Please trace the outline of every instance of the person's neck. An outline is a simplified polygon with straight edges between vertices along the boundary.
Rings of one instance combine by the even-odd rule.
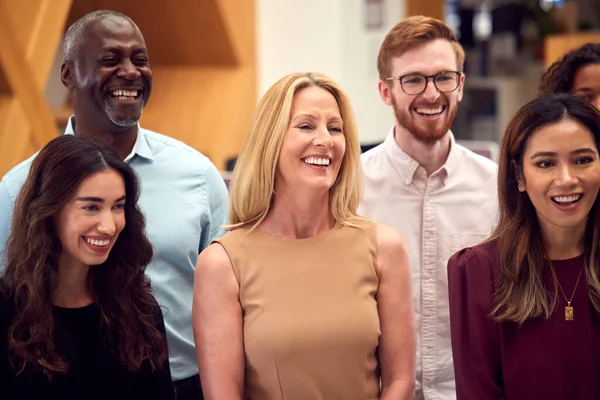
[[[586,224],[584,223],[576,227],[555,227],[557,226],[546,227],[542,226],[542,234],[546,250],[547,256],[550,260],[561,260],[573,258],[581,255],[584,251],[584,239]]]
[[[86,306],[92,303],[94,299],[89,284],[89,266],[77,262],[61,255],[59,259],[58,274],[58,283],[53,296],[53,304],[60,307],[67,308],[78,308]]]
[[[125,159],[131,152],[137,138],[138,128],[137,124],[127,127],[121,127],[109,122],[109,126],[104,126],[92,122],[85,118],[79,118],[73,117],[71,121],[75,135],[89,137],[95,139],[108,146],[119,155],[121,159]]]
[[[335,223],[330,211],[329,204],[329,193],[311,196],[308,192],[301,195],[297,192],[288,194],[277,192],[273,201],[272,206],[267,216],[261,224],[259,229],[273,235],[288,239],[301,239],[313,237],[332,229]]]
[[[442,167],[445,163],[448,157],[450,151],[451,143],[450,133],[448,131],[440,140],[433,142],[426,142],[418,140],[409,132],[403,127],[396,123],[394,130],[394,138],[399,148],[416,161],[425,169],[427,176],[429,176]]]

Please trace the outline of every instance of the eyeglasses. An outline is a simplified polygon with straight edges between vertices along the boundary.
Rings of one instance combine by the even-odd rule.
[[[439,92],[447,93],[455,91],[458,88],[460,81],[461,72],[455,71],[443,71],[438,74],[426,76],[418,73],[414,73],[396,77],[391,77],[384,79],[387,81],[399,80],[402,90],[409,95],[418,95],[422,93],[426,90],[429,79],[432,79],[435,87]]]

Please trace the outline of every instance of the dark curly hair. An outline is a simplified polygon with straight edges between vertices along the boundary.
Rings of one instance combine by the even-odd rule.
[[[561,58],[552,64],[544,74],[541,79],[539,87],[539,95],[541,96],[559,93],[570,93],[572,89],[575,75],[579,69],[587,65],[600,63],[600,43],[588,43],[567,53]]]
[[[126,223],[105,262],[89,270],[89,286],[101,316],[100,329],[102,340],[99,344],[114,351],[116,359],[129,370],[137,370],[147,361],[153,369],[162,368],[167,358],[166,339],[155,323],[161,311],[151,292],[150,283],[144,272],[153,255],[152,247],[145,235],[145,220],[137,204],[139,196],[139,184],[134,171],[111,150],[95,140],[66,134],[49,142],[37,155],[16,201],[10,235],[6,250],[6,268],[0,280],[0,293],[13,304],[13,320],[8,332],[8,352],[12,368],[19,374],[32,371],[42,372],[50,380],[54,374],[68,372],[68,360],[55,348],[53,308],[53,295],[58,283],[58,261],[62,246],[56,231],[55,216],[70,199],[84,179],[97,172],[114,170],[124,179],[126,198],[124,211]]]

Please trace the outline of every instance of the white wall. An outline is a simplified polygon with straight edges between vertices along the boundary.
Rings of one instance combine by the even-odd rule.
[[[295,72],[316,71],[328,74],[332,79],[339,80],[341,76],[340,44],[342,19],[338,16],[344,0],[257,0],[257,12],[256,16],[257,34],[257,62],[259,73],[259,94],[261,95],[276,81],[287,73]]]
[[[383,104],[377,92],[377,79],[376,59],[380,44],[388,31],[404,14],[404,0],[383,0],[384,13],[382,29],[368,30],[365,26],[365,14],[366,0],[257,0],[257,43],[258,87],[260,97],[277,80],[288,73],[314,71],[324,73],[339,83],[351,99],[357,119],[361,143],[371,143],[383,140],[394,121],[393,110]]]

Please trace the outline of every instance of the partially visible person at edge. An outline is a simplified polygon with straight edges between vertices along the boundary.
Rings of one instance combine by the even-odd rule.
[[[540,96],[559,93],[569,93],[586,99],[593,103],[597,108],[600,108],[600,43],[589,43],[568,52],[561,58],[552,64],[544,74],[540,82],[539,91]]]
[[[362,190],[359,140],[349,99],[333,81],[317,73],[286,75],[270,88],[260,102],[249,134],[234,170],[231,188],[229,233],[209,246],[198,258],[194,291],[193,321],[203,389],[208,400],[332,399],[357,400],[371,399],[396,400],[413,398],[414,372],[414,324],[408,255],[402,240],[394,230],[357,216],[356,210]]]
[[[383,143],[361,155],[365,179],[365,194],[357,212],[395,228],[405,240],[409,250],[416,319],[417,346],[416,399],[452,400],[456,399],[451,350],[446,269],[448,257],[462,248],[479,243],[489,237],[497,220],[496,164],[456,143],[450,130],[462,97],[465,77],[463,71],[464,51],[450,28],[441,21],[427,17],[415,16],[400,21],[388,33],[381,46],[377,61],[379,76],[379,92],[384,103],[392,108],[396,119]]]
[[[191,319],[193,277],[197,256],[213,239],[223,235],[222,225],[227,222],[227,189],[217,169],[207,158],[192,148],[177,140],[140,127],[138,121],[150,97],[152,80],[148,51],[142,33],[129,17],[113,11],[96,11],[82,17],[67,30],[64,42],[64,59],[61,72],[62,83],[70,90],[74,112],[68,123],[65,133],[94,138],[106,144],[131,166],[141,180],[140,207],[147,220],[147,235],[155,250],[154,257],[146,272],[153,282],[153,289],[159,304],[163,306],[172,376],[179,400],[202,398],[194,346]],[[0,184],[0,256],[6,244],[14,202],[36,155],[7,172]],[[0,269],[5,262],[0,260]]]
[[[501,145],[498,184],[500,203],[500,220],[492,238],[484,244],[462,250],[450,259],[448,265],[452,342],[458,400],[566,400],[596,400],[600,398],[600,250],[600,220],[598,192],[600,187],[600,112],[587,101],[565,93],[534,100],[518,111],[507,127]]]
[[[61,136],[49,142],[33,161],[29,174],[17,198],[7,250],[7,266],[0,278],[0,398],[4,400],[73,399],[109,399],[114,400],[145,399],[174,400],[174,392],[169,369],[166,338],[161,310],[150,290],[150,283],[144,272],[152,257],[152,248],[144,233],[144,218],[137,205],[139,186],[134,171],[108,148],[93,139],[71,136]]]

